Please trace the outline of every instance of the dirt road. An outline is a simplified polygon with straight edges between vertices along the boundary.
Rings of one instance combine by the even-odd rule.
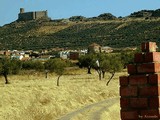
[[[119,101],[119,97],[115,97],[117,98],[113,98],[107,99],[103,101],[89,105],[82,108],[76,111],[74,111],[65,115],[58,119],[59,120],[100,120],[104,119],[101,117],[103,117],[102,113],[103,114],[105,113],[106,115],[109,114],[110,110],[108,109],[116,104],[118,106]],[[109,117],[106,119],[109,120]],[[116,119],[118,120],[120,118]]]

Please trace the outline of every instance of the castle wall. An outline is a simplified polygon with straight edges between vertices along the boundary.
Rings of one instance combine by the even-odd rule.
[[[19,16],[19,20],[33,20],[34,16],[33,18],[34,14],[34,12],[27,12],[25,13],[20,13]]]
[[[48,18],[47,11],[38,11],[34,12],[24,12],[26,13],[20,12],[18,16],[18,20],[20,20],[24,21],[37,19],[42,18]]]
[[[44,18],[42,17],[47,17],[47,11],[37,11],[39,12],[35,12],[35,19]]]

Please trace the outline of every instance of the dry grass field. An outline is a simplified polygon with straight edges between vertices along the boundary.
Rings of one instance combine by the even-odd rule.
[[[57,76],[54,74],[49,74],[48,78],[46,79],[44,74],[37,73],[30,73],[30,75],[26,74],[13,76],[8,76],[11,84],[5,85],[4,82],[3,77],[0,77],[0,120],[55,120],[66,114],[77,110],[87,105],[93,104],[104,100],[110,98],[119,97],[119,76],[126,74],[126,72],[118,73],[116,75],[107,87],[105,84],[110,74],[106,74],[106,78],[101,81],[98,80],[98,74],[92,70],[92,75],[86,74],[86,69],[75,69],[64,75],[60,79],[60,86],[57,88],[56,83]],[[117,103],[107,109],[111,112],[103,112],[100,117],[101,120],[119,120],[120,118],[119,112],[120,108],[119,105],[119,101]],[[81,119],[86,120],[88,119],[85,115],[79,115]],[[75,120],[80,118],[78,116],[72,119]]]

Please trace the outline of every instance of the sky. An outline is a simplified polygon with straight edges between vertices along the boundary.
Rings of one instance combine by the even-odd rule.
[[[149,10],[155,10],[160,8],[160,0],[0,0],[0,26],[10,23],[18,19],[18,15],[19,11],[20,8],[24,8],[25,12],[36,11],[46,10],[48,11],[48,15],[51,19],[55,19],[68,18],[72,16],[75,16],[80,15],[86,17],[94,17],[104,13],[110,13],[118,17],[121,16],[125,17],[126,16],[130,15],[131,13],[146,9]]]

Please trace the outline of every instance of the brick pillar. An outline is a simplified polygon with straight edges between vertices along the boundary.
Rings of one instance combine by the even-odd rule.
[[[120,102],[121,112],[120,110],[121,116],[121,120],[159,120],[160,118],[160,67],[160,52],[156,52],[156,47],[157,47],[155,42],[148,42],[146,43],[142,43],[141,50],[142,48],[142,53],[136,53],[134,57],[134,64],[129,64],[127,68],[128,70],[128,76],[122,76],[119,78],[120,82],[120,93],[121,99],[120,97]]]

